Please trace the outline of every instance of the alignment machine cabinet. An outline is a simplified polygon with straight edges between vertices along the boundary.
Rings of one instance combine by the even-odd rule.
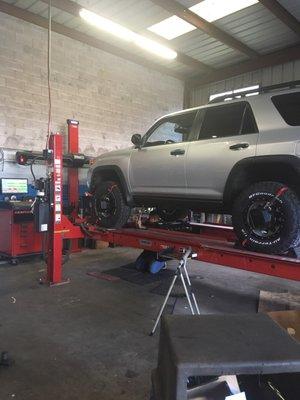
[[[9,201],[0,201],[0,255],[11,260],[12,262],[16,263],[18,258],[19,257],[37,254],[41,254],[42,242],[42,234],[36,231],[34,221],[34,217],[31,211],[32,202],[26,201],[10,200]],[[19,195],[27,195],[28,191],[28,184],[27,179],[19,179],[1,178],[1,193],[9,198],[13,195],[21,196]]]

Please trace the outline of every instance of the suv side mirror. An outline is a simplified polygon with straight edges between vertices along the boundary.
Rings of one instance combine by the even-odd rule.
[[[133,136],[132,134],[131,141],[137,148],[140,148],[142,144],[142,138],[140,134],[134,134]]]

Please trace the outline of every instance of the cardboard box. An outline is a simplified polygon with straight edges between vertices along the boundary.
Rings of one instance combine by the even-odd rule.
[[[273,311],[268,313],[269,316],[277,323],[283,328],[287,330],[288,333],[298,341],[300,342],[300,311],[298,310],[290,310],[286,311]]]

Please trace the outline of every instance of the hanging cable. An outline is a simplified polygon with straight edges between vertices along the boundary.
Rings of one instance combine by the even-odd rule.
[[[36,177],[33,170],[33,166],[36,160],[37,160],[41,157],[38,156],[34,158],[33,158],[30,164],[30,169],[33,179],[34,184],[36,180]]]
[[[1,147],[0,150],[0,160],[2,173],[4,170],[4,166],[5,158],[4,151]]]
[[[47,58],[47,64],[48,86],[48,121],[47,132],[46,147],[48,150],[49,144],[49,140],[51,132],[52,107],[51,96],[51,43],[52,35],[51,37],[52,27],[52,21],[51,4],[51,0],[49,0],[48,3],[48,37]]]

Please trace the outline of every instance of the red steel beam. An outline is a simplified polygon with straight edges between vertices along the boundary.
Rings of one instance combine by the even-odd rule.
[[[197,253],[197,260],[223,266],[292,280],[296,281],[300,281],[300,260],[289,257],[284,257],[251,252],[236,248],[235,245],[235,237],[232,230],[223,228],[207,228],[203,227],[201,233],[197,234],[164,230],[160,229],[150,229],[144,230],[127,228],[119,230],[103,230],[93,225],[87,225],[83,230],[79,225],[75,225],[66,217],[62,215],[62,222],[60,228],[61,239],[71,239],[87,237],[91,239],[105,241],[117,245],[159,252],[168,248],[172,248],[175,253],[179,253],[185,248],[192,247],[193,251]]]

